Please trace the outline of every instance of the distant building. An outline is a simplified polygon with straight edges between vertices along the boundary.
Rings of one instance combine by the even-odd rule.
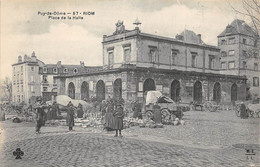
[[[260,78],[260,58],[259,54],[260,50],[260,42],[259,37],[255,31],[248,25],[242,20],[235,19],[230,25],[229,24],[226,28],[218,37],[218,46],[221,50],[221,62],[220,60],[221,65],[220,72],[223,74],[229,74],[242,76],[246,76],[248,80],[247,81],[247,87],[248,95],[251,95],[251,98],[259,97],[260,93],[259,76]]]
[[[84,62],[80,62],[80,65],[62,65],[60,60],[57,64],[46,64],[38,59],[36,57],[34,51],[30,57],[25,54],[23,60],[21,56],[18,57],[18,62],[12,65],[13,69],[12,84],[12,101],[20,103],[21,102],[29,103],[30,98],[34,96],[42,96],[44,100],[52,100],[57,94],[57,84],[54,76],[60,76],[58,75],[64,76],[69,75],[80,74],[98,70],[103,67],[97,66],[84,66]]]
[[[39,66],[43,66],[44,64],[43,62],[38,59],[37,58],[34,52],[33,52],[31,56],[24,55],[24,57],[20,56],[18,58],[18,62],[12,65],[13,70],[12,79],[12,101],[15,102],[19,102],[17,103],[23,102],[28,103],[31,96],[40,96],[41,94],[40,85]]]
[[[52,100],[56,95],[57,97],[57,84],[55,76],[62,76],[73,75],[84,74],[92,71],[93,70],[95,71],[100,69],[103,67],[99,66],[86,66],[85,67],[84,62],[80,62],[80,65],[65,65],[61,64],[61,61],[58,61],[57,64],[46,64],[43,66],[39,68],[39,73],[41,80],[41,90],[43,98],[47,100]]]
[[[103,100],[109,96],[117,98],[123,97],[126,100],[138,100],[142,102],[148,90],[159,90],[165,95],[169,96],[175,101],[182,100],[182,102],[187,103],[194,101],[201,103],[208,100],[213,100],[219,103],[230,103],[231,101],[244,100],[246,92],[246,77],[241,76],[227,75],[219,74],[220,62],[220,49],[214,46],[208,45],[203,42],[200,34],[196,35],[194,32],[186,30],[175,38],[164,37],[145,33],[142,33],[138,27],[133,30],[126,30],[123,24],[120,20],[116,25],[116,30],[111,36],[103,35],[103,69],[99,71],[82,74],[76,74],[64,76],[57,76],[58,94],[65,94],[76,99],[83,99],[85,94],[92,96],[96,96],[99,101]]]

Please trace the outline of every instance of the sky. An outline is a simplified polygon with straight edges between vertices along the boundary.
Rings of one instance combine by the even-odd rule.
[[[217,45],[217,37],[225,28],[229,24],[236,18],[248,21],[242,16],[234,12],[230,6],[231,3],[236,9],[241,9],[241,0],[149,0],[99,0],[97,1],[91,0],[11,0],[0,0],[1,8],[1,41],[0,78],[11,77],[12,71],[11,65],[17,62],[19,54],[23,57],[26,54],[30,56],[33,50],[38,58],[47,64],[54,64],[60,61],[64,64],[79,64],[82,60],[87,66],[98,65],[102,65],[102,39],[103,35],[112,35],[115,30],[115,23],[119,20],[123,21],[126,29],[130,30],[134,29],[133,22],[138,18],[142,24],[140,25],[141,32],[175,38],[176,34],[180,34],[184,29],[191,30],[202,35],[202,39],[206,44]],[[48,16],[43,16],[38,12],[85,12],[95,12],[95,15],[85,15],[83,20],[56,20],[48,19]]]

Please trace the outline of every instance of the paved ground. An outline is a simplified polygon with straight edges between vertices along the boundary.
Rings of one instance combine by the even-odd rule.
[[[233,113],[219,112],[221,113],[185,112],[186,126],[166,126],[160,129],[154,129],[134,127],[124,130],[124,138],[115,138],[113,133],[106,133],[100,129],[88,128],[85,129],[76,127],[74,132],[68,132],[66,127],[43,127],[41,135],[34,134],[34,124],[30,123],[25,123],[15,124],[9,121],[0,122],[0,166],[186,166],[260,166],[259,151],[259,119],[252,119],[242,120],[233,116]],[[15,160],[12,152],[18,147],[22,149],[25,153],[21,160]],[[247,158],[245,148],[253,148],[256,154],[252,160]]]

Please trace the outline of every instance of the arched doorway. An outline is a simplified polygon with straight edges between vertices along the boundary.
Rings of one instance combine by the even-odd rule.
[[[122,98],[122,80],[121,79],[117,79],[114,81],[113,90],[114,94],[114,98],[118,99]]]
[[[232,102],[237,101],[237,85],[234,83],[231,88],[231,100]]]
[[[180,100],[180,82],[178,80],[174,80],[171,84],[171,90],[170,95],[171,93],[171,99],[176,102]]]
[[[194,92],[193,96],[193,100],[199,103],[202,103],[202,85],[200,81],[196,81],[194,85],[194,91],[192,92]]]
[[[147,79],[146,79],[143,85],[143,92],[145,93],[147,91],[151,90],[155,90],[155,83],[153,79],[149,78]]]
[[[218,102],[216,103],[220,103],[221,99],[221,86],[219,82],[217,82],[214,84],[213,91],[213,101]]]
[[[105,99],[105,84],[103,80],[99,80],[96,85],[96,97],[99,102]]]
[[[70,82],[68,86],[68,96],[73,99],[75,99],[75,87],[73,82]]]
[[[82,101],[84,99],[89,99],[89,84],[85,81],[84,81],[81,86],[81,97]]]

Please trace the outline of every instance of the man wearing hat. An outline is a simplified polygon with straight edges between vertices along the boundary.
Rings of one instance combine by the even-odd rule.
[[[43,104],[42,99],[41,97],[37,97],[37,101],[34,107],[34,108],[36,111],[36,133],[38,134],[40,131],[42,124],[43,126],[44,118],[44,108],[45,106]]]

